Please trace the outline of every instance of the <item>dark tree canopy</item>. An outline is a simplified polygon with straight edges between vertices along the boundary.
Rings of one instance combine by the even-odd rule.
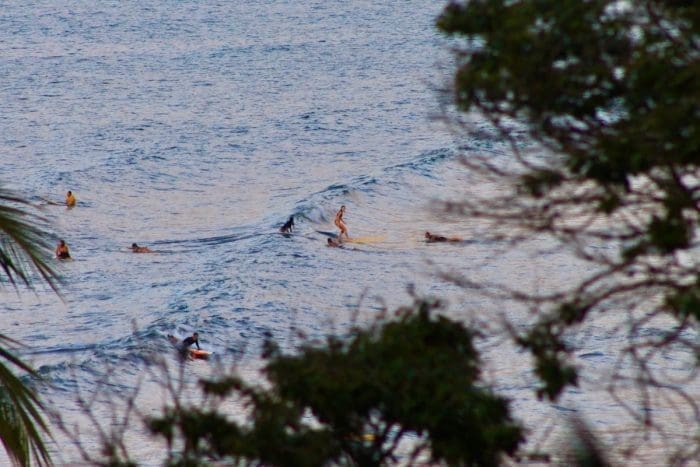
[[[170,458],[170,464],[191,465],[207,459],[290,466],[354,465],[373,466],[396,464],[402,442],[412,436],[402,462],[425,455],[435,463],[451,465],[499,465],[502,454],[513,455],[523,439],[522,429],[511,418],[507,401],[494,394],[479,381],[479,356],[473,344],[473,333],[461,324],[436,315],[436,304],[422,301],[413,306],[398,310],[396,320],[379,322],[367,329],[355,329],[350,339],[329,338],[323,345],[304,344],[297,355],[286,356],[272,343],[267,343],[265,372],[270,382],[270,389],[251,386],[235,377],[203,382],[204,391],[212,397],[225,398],[234,394],[246,401],[250,411],[250,423],[240,424],[228,419],[221,411],[182,407],[172,408],[149,422],[151,430],[167,439],[170,445],[174,439],[184,440],[184,450]]]
[[[448,3],[437,22],[439,28],[455,40],[454,111],[451,120],[468,133],[473,121],[463,117],[473,111],[487,120],[506,144],[511,157],[505,162],[474,150],[464,154],[466,168],[498,188],[484,195],[474,190],[448,207],[490,225],[493,237],[518,242],[547,237],[567,246],[592,267],[582,270],[580,281],[554,292],[501,291],[539,311],[537,321],[529,330],[516,333],[516,342],[533,352],[536,372],[542,381],[540,394],[555,400],[567,385],[577,385],[579,378],[565,334],[600,313],[616,312],[627,317],[627,358],[635,362],[640,385],[682,392],[681,386],[671,386],[646,363],[670,347],[684,346],[688,355],[700,355],[695,335],[700,314],[700,262],[697,233],[700,209],[700,4],[691,2],[580,0],[474,0]],[[654,336],[639,331],[648,323],[660,318],[666,320],[668,332]],[[694,396],[683,394],[695,424],[700,424]],[[647,397],[643,409],[632,409],[648,427],[651,418]],[[464,285],[484,288],[483,284],[464,279]]]
[[[561,166],[547,172],[532,170],[533,181],[549,182],[539,188],[544,191],[572,179],[592,181],[613,197],[622,197],[630,193],[634,177],[658,172],[658,182],[667,181],[669,185],[658,187],[667,194],[662,201],[671,218],[680,215],[679,210],[696,207],[691,184],[675,179],[697,165],[700,145],[700,130],[697,125],[700,90],[698,53],[700,24],[700,6],[689,7],[687,2],[553,1],[494,1],[450,3],[439,20],[439,27],[447,33],[469,39],[471,45],[462,52],[455,81],[457,103],[464,110],[478,108],[496,120],[508,117],[525,121],[532,137],[554,151],[564,155]],[[601,206],[607,213],[615,209],[615,204]]]

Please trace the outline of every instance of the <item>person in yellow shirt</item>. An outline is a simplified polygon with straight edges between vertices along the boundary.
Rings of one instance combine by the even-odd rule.
[[[73,191],[68,191],[66,197],[65,202],[68,207],[76,206],[75,205],[76,203],[76,199],[72,192]]]

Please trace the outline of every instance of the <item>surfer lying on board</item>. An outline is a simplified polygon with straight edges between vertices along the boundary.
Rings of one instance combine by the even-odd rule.
[[[327,246],[330,247],[341,247],[343,246],[343,242],[341,240],[332,238],[328,238],[327,241]]]
[[[138,246],[136,243],[132,243],[131,248],[131,250],[135,253],[151,253],[154,252],[147,247]]]
[[[346,208],[345,205],[342,205],[337,213],[335,217],[334,224],[340,229],[340,233],[338,237],[340,239],[342,239],[342,236],[345,235],[346,239],[349,239],[349,236],[346,224],[345,223],[343,217]]]
[[[65,202],[66,206],[71,207],[75,206],[76,202],[76,199],[72,192],[73,191],[68,191],[66,195]]]
[[[431,234],[431,233],[426,231],[425,233],[425,237],[427,242],[458,242],[462,241],[462,239],[457,237],[446,237],[438,235]]]
[[[65,240],[61,239],[55,250],[55,254],[58,259],[69,259],[71,258],[67,244],[66,245]]]
[[[327,241],[327,246],[329,247],[347,249],[355,251],[358,249],[354,248],[350,247],[351,248],[346,248],[346,243],[343,241],[337,238],[328,238]]]

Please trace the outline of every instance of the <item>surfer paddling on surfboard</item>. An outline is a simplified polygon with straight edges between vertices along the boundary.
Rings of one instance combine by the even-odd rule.
[[[343,243],[341,240],[333,238],[328,238],[327,241],[327,246],[330,247],[343,247]]]
[[[338,237],[341,241],[344,234],[346,239],[350,239],[349,238],[348,230],[343,218],[346,209],[345,205],[342,205],[339,210],[336,214],[335,218],[334,223],[340,230],[339,236]]]
[[[431,234],[432,233],[426,231],[425,234],[425,238],[427,242],[461,242],[462,240],[461,238],[455,237],[447,237],[439,235]]]
[[[154,252],[147,247],[143,246],[139,246],[135,243],[132,243],[131,250],[135,253],[151,253]]]

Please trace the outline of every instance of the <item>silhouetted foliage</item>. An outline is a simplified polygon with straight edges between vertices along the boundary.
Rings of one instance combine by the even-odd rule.
[[[22,374],[38,379],[37,373],[11,351],[11,347],[18,347],[19,343],[0,333],[0,440],[13,464],[22,465],[31,465],[32,460],[38,465],[50,464],[51,460],[42,436],[49,435],[49,430],[42,414],[44,407],[33,388],[13,372],[18,369]],[[46,284],[58,295],[59,275],[46,261],[46,249],[50,248],[48,241],[50,237],[45,220],[29,202],[11,191],[0,189],[0,286],[9,284],[17,289],[20,284],[32,288],[37,279]]]
[[[436,314],[437,303],[418,301],[415,306],[399,309],[394,320],[379,321],[367,329],[355,328],[349,338],[330,337],[323,345],[304,344],[295,355],[284,355],[272,341],[266,343],[264,355],[270,388],[254,387],[233,376],[202,382],[203,391],[210,398],[241,398],[249,409],[249,423],[238,423],[219,411],[178,405],[149,420],[148,425],[152,432],[165,438],[171,449],[168,464],[187,466],[210,460],[246,461],[254,465],[319,466],[337,463],[344,465],[392,465],[400,456],[404,461],[426,455],[432,463],[452,465],[498,465],[502,454],[512,455],[523,440],[522,429],[511,418],[507,401],[479,383],[479,357],[473,343],[473,333],[462,325]]]
[[[612,464],[606,459],[605,449],[583,420],[579,418],[574,418],[570,420],[571,430],[571,435],[567,445],[562,447],[566,453],[564,457],[567,465],[582,467],[608,467]]]
[[[700,426],[696,396],[684,392],[683,385],[669,385],[662,366],[650,363],[662,353],[683,347],[684,355],[700,355],[697,339],[700,289],[697,231],[700,209],[700,5],[691,2],[539,0],[533,1],[479,0],[450,2],[437,20],[437,27],[455,40],[454,107],[446,107],[446,115],[461,135],[468,136],[474,127],[473,112],[489,123],[505,149],[496,155],[467,148],[463,161],[476,183],[466,187],[465,196],[446,205],[483,226],[484,237],[515,245],[544,240],[565,246],[584,262],[579,279],[559,289],[532,291],[464,278],[455,281],[505,299],[516,300],[537,313],[537,321],[526,329],[510,326],[516,342],[532,353],[540,383],[539,394],[555,401],[566,387],[577,385],[580,380],[568,338],[584,324],[605,313],[616,313],[624,324],[616,330],[626,342],[620,361],[632,362],[641,402],[635,407],[624,396],[617,399],[646,428],[652,427],[652,391],[674,392],[687,406],[684,414]],[[609,388],[615,394],[617,382],[631,379],[618,372],[610,378]],[[653,322],[664,325],[666,333],[641,332]],[[695,447],[688,445],[683,447],[692,458]]]

